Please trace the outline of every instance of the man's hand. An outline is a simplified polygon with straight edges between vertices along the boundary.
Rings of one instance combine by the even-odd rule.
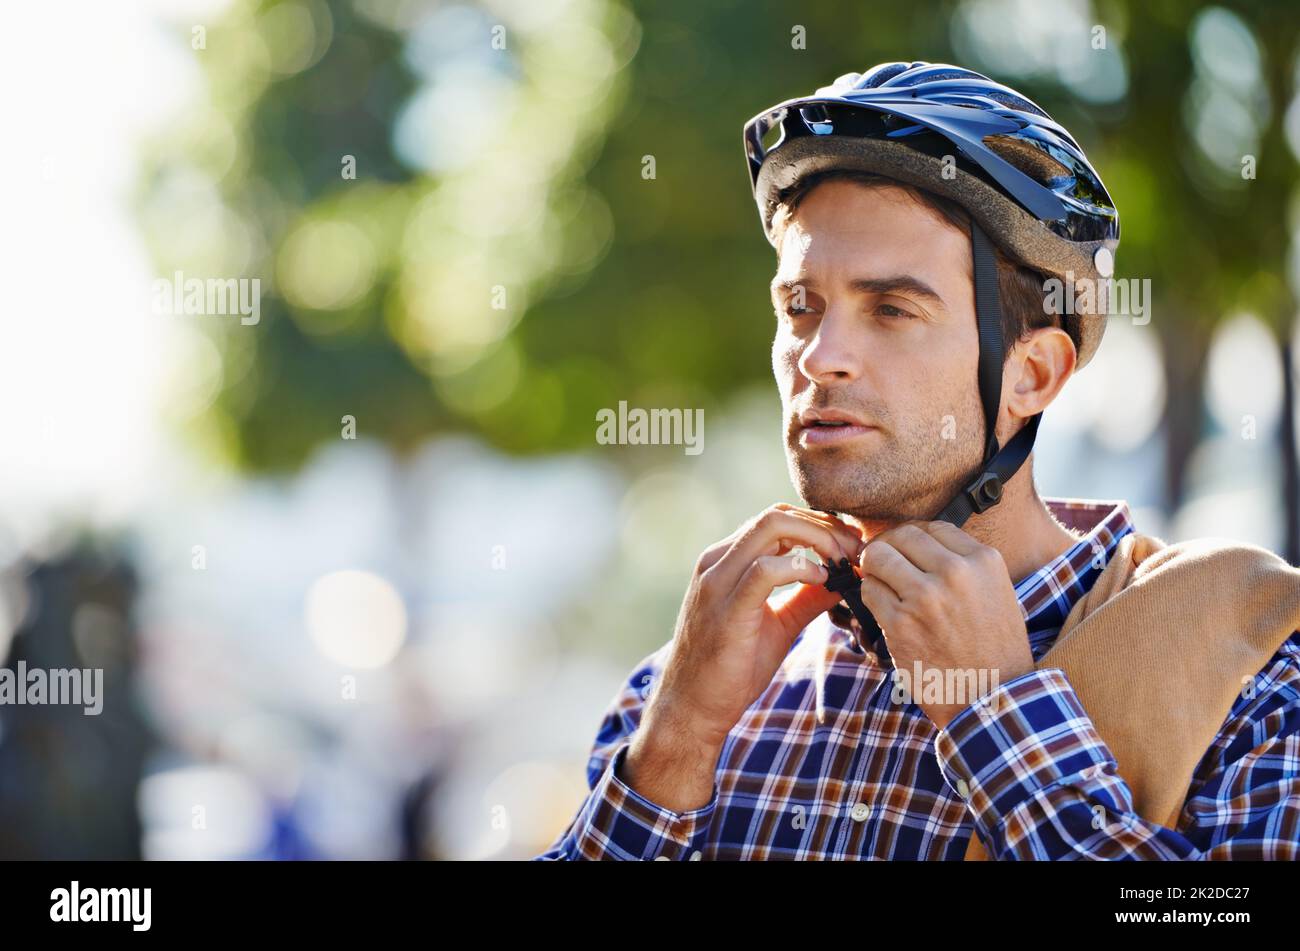
[[[707,804],[717,760],[729,730],[770,683],[796,636],[810,621],[839,602],[839,596],[822,588],[827,571],[813,559],[789,553],[796,548],[812,548],[823,560],[856,559],[863,545],[858,530],[825,513],[778,503],[739,527],[732,535],[710,547],[699,557],[683,602],[666,664],[628,754],[623,779],[642,795],[664,807],[680,811]],[[775,588],[797,582],[801,584],[777,604],[767,603]]]
[[[986,671],[995,685],[1031,671],[1034,667],[1024,620],[1004,559],[996,549],[979,543],[964,531],[947,522],[909,522],[882,532],[867,544],[858,562],[863,572],[862,598],[880,625],[896,669],[911,679],[918,660],[922,669]],[[944,697],[942,703],[922,703],[924,684],[912,682],[911,695],[935,726],[942,728],[978,696]],[[945,676],[944,683],[965,683]]]

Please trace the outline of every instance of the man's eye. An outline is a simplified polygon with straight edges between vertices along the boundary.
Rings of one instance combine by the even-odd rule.
[[[877,306],[877,313],[883,316],[898,319],[898,318],[907,319],[912,318],[914,315],[908,311],[891,304],[881,304]]]
[[[783,305],[783,311],[786,316],[791,317],[799,317],[809,315],[815,312],[813,309],[806,306],[798,306],[791,302]]]

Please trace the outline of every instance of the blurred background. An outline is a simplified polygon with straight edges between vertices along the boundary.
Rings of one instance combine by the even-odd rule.
[[[1140,529],[1165,538],[1228,535],[1300,560],[1296,377],[1300,275],[1300,15],[1291,4],[1005,0],[919,3],[561,0],[159,0],[16,5],[0,31],[0,83],[8,91],[3,176],[7,309],[0,330],[0,666],[102,667],[105,707],[0,706],[0,858],[525,858],[545,849],[583,800],[586,755],[605,707],[635,663],[667,639],[697,553],[772,501],[797,501],[786,474],[770,360],[772,252],[760,232],[739,142],[742,123],[761,109],[883,60],[956,61],[1023,89],[1077,136],[1108,184],[1123,217],[1117,276],[1151,280],[1150,322],[1113,319],[1098,357],[1045,416],[1035,460],[1042,494],[1129,500]],[[629,406],[703,408],[705,449],[597,444],[596,412]],[[157,280],[258,280],[257,317],[160,312]]]

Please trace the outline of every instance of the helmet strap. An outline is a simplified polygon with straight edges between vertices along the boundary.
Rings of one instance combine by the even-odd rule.
[[[979,343],[978,383],[985,417],[986,435],[984,458],[979,474],[936,516],[936,520],[948,521],[960,528],[971,515],[986,511],[1001,500],[1005,485],[1026,460],[1034,444],[1041,414],[1031,417],[1005,447],[999,447],[995,431],[1000,404],[1002,376],[1005,356],[1000,297],[994,245],[978,224],[972,221],[971,228],[975,301]]]

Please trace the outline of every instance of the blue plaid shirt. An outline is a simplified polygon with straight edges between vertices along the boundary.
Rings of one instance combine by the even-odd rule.
[[[1003,682],[959,713],[944,729],[936,729],[917,705],[893,700],[891,668],[857,646],[845,615],[826,614],[802,631],[770,685],[731,731],[721,752],[711,801],[687,813],[664,809],[632,790],[620,777],[629,742],[668,654],[668,643],[639,663],[613,700],[598,731],[588,765],[589,795],[567,828],[539,859],[727,860],[732,859],[963,859],[974,831],[993,859],[1300,859],[1300,631],[1291,637],[1257,676],[1254,691],[1243,691],[1196,770],[1176,829],[1142,820],[1107,748],[1061,670],[1047,668]],[[1127,504],[1043,499],[1058,519],[1081,536],[1076,545],[1015,585],[1035,662],[1050,648],[1073,604],[1092,586],[1122,536],[1133,530]],[[1104,829],[1096,828],[1097,807],[1104,809]]]

